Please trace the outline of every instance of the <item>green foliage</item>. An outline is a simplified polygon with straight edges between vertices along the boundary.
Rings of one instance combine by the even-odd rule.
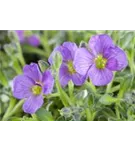
[[[36,113],[37,118],[41,121],[54,121],[53,117],[51,113],[52,112],[49,112],[43,108],[40,108]]]
[[[135,121],[135,31],[98,31],[100,30],[92,31],[86,31],[80,30],[82,31],[31,31],[31,33],[37,34],[40,38],[41,43],[39,47],[34,47],[27,44],[20,44],[17,36],[14,31],[0,31],[0,120],[23,121],[54,121],[52,120],[65,121],[69,120],[76,121],[93,121]],[[112,38],[115,44],[122,48],[126,52],[128,59],[128,67],[124,70],[120,72],[115,73],[114,78],[112,82],[106,86],[102,87],[96,87],[91,84],[88,80],[83,86],[79,87],[74,86],[72,82],[69,82],[68,86],[62,88],[59,82],[58,74],[62,59],[60,53],[55,53],[53,57],[54,64],[51,69],[55,78],[56,83],[52,94],[48,95],[44,97],[44,104],[35,114],[31,115],[24,113],[22,109],[23,101],[19,101],[12,96],[12,86],[13,78],[17,75],[21,74],[23,66],[27,63],[33,62],[37,62],[42,72],[43,72],[50,67],[48,61],[48,57],[55,47],[61,44],[66,41],[76,42],[79,47],[88,47],[88,42],[91,36],[102,33],[109,34]]]

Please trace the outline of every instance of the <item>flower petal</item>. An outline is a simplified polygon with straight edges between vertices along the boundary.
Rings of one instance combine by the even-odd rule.
[[[32,63],[29,65],[25,65],[23,69],[24,75],[28,76],[29,77],[35,81],[36,82],[37,80],[37,82],[41,81],[42,75],[37,64],[36,63]]]
[[[72,80],[74,84],[78,86],[82,85],[85,81],[86,77],[81,75],[77,73],[76,73],[72,75]]]
[[[54,83],[54,79],[52,75],[50,70],[48,70],[44,72],[43,75],[42,83],[44,84],[43,89],[43,93],[46,94],[46,95],[51,93],[53,89]]]
[[[77,49],[78,49],[76,44],[71,42],[64,42],[61,46],[57,46],[53,51],[50,56],[48,60],[51,65],[52,65],[53,61],[53,56],[54,56],[56,51],[59,51],[61,54],[64,62],[66,62],[70,60],[73,60],[74,58],[75,53]]]
[[[25,42],[24,31],[25,30],[16,30],[16,32],[18,36],[20,43],[24,43]]]
[[[114,71],[119,71],[125,68],[128,64],[127,58],[125,52],[121,49],[119,47],[115,46],[115,47],[109,49],[108,55],[106,52],[106,55],[105,55],[108,60],[107,67],[108,68]],[[112,66],[113,64],[113,68]]]
[[[33,95],[31,96],[25,101],[23,105],[23,109],[25,113],[34,114],[43,104],[43,96],[42,95],[36,96]]]
[[[71,80],[71,76],[68,71],[68,67],[66,65],[62,64],[60,68],[59,75],[60,84],[64,87],[65,86],[68,84],[69,80]]]
[[[75,55],[75,51],[76,52],[78,48],[76,44],[72,42],[64,42],[62,46],[66,49],[63,50],[63,55],[64,57],[65,55],[66,59],[71,60],[73,60]],[[67,56],[66,52],[66,50],[68,54],[69,52],[68,57],[70,58],[67,58]],[[68,52],[67,50],[68,48]],[[65,54],[64,55],[64,53],[65,53]]]
[[[37,35],[33,35],[27,38],[27,42],[32,46],[36,47],[40,45],[40,40],[38,36]]]
[[[92,66],[89,70],[88,75],[90,78],[93,84],[97,86],[102,86],[107,85],[110,81],[111,83],[112,77],[113,79],[113,74],[111,70],[110,72],[110,70],[106,68],[104,69],[100,69],[96,68],[95,64],[93,65]]]
[[[73,58],[70,50],[66,47],[62,46],[61,54],[64,62],[71,60],[73,60]]]
[[[95,56],[99,54],[102,54],[103,53],[105,49],[107,49],[112,46],[113,46],[113,42],[110,36],[109,36],[105,34],[101,34],[101,35],[92,36],[90,40],[89,41],[89,47],[91,48],[92,52]]]
[[[13,81],[13,96],[19,99],[26,98],[32,95],[31,91],[31,87],[34,85],[34,81],[28,77],[23,75],[18,75],[20,76],[15,77]]]
[[[107,68],[112,71],[115,71],[118,65],[117,60],[115,58],[111,58],[107,61],[106,68]]]
[[[82,75],[86,75],[88,70],[93,63],[94,56],[93,58],[93,56],[87,49],[83,48],[79,48],[77,52],[76,50],[75,58],[73,62],[75,69],[77,72],[78,73]]]

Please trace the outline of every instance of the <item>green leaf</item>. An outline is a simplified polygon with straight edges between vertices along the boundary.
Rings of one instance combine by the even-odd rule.
[[[112,109],[108,107],[104,107],[104,108],[98,110],[96,116],[98,120],[117,120],[117,118],[115,114],[112,110]]]
[[[88,108],[85,109],[85,110],[87,121],[93,121],[96,115],[96,112]]]
[[[4,45],[4,49],[6,53],[12,61],[11,65],[12,63],[12,66],[16,72],[17,74],[21,74],[22,71],[20,70],[22,70],[20,65],[19,62],[20,60],[22,63],[23,58],[22,60],[22,57],[19,56],[21,55],[20,52],[19,53],[18,49],[16,49],[16,45],[12,43],[13,44],[6,44]]]
[[[2,86],[7,86],[8,84],[8,83],[7,79],[2,70],[2,69],[1,67],[0,74],[0,83],[4,85]]]
[[[125,49],[130,48],[131,42],[134,37],[133,32],[129,32],[125,34],[123,38],[122,38],[120,42],[121,42],[122,48]]]
[[[13,62],[12,66],[16,72],[17,74],[21,74],[22,72],[22,70],[20,65],[17,59],[15,59],[11,62]]]
[[[48,54],[46,53],[41,49],[37,47],[30,46],[30,45],[25,44],[22,46],[23,52],[27,54],[28,53],[34,55],[32,54],[36,54],[42,57],[44,57],[48,58]]]
[[[131,87],[133,83],[134,77],[132,74],[130,74],[126,75],[126,77],[121,81],[120,86],[120,90],[118,94],[118,98],[122,98],[125,92],[127,92]]]
[[[88,96],[88,92],[85,88],[85,90],[82,90],[78,92],[75,96],[75,97],[77,100],[84,99]]]
[[[84,107],[88,105],[89,105],[88,102],[91,98],[91,96],[86,89],[85,90],[81,90],[80,92],[80,89],[76,95],[75,93],[75,103],[79,106],[84,106]]]
[[[135,105],[134,104],[128,108],[127,112],[128,120],[130,121],[134,121],[135,119]]]
[[[49,68],[49,64],[45,61],[43,60],[39,60],[38,63],[41,70],[43,72]]]
[[[58,71],[62,63],[62,57],[60,52],[58,51],[57,51],[53,53],[52,58],[53,66],[54,70],[57,70]]]
[[[8,32],[8,36],[11,41],[15,42],[19,42],[19,39],[16,32],[12,30],[11,30],[9,31]]]
[[[60,98],[64,106],[66,107],[70,104],[72,104],[72,103],[68,95],[67,94],[62,88],[57,78],[56,83],[56,85],[58,92],[60,96]]]
[[[52,112],[49,112],[43,108],[41,108],[36,112],[37,118],[41,121],[54,121],[54,119],[51,113]]]
[[[111,105],[113,103],[117,102],[119,100],[116,98],[114,98],[108,94],[103,95],[99,100],[100,102],[101,103],[105,105]]]

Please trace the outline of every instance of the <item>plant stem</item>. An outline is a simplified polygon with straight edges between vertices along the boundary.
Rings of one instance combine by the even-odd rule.
[[[24,60],[22,49],[19,41],[16,43],[17,47],[17,48],[19,52],[19,60],[22,66],[26,65],[25,64],[25,58]]]
[[[130,63],[131,73],[134,74],[135,74],[135,64],[134,66],[135,63],[135,59],[134,61],[135,57],[135,45],[133,43],[135,43],[135,38],[134,36],[133,40],[131,47],[131,56]]]
[[[118,85],[114,87],[110,90],[110,93],[112,93],[119,90],[120,89],[120,85]]]
[[[19,109],[20,109],[24,102],[24,100],[20,100],[10,112],[9,111],[3,116],[2,121],[4,121],[8,120],[8,118],[15,114],[15,112],[16,114]]]
[[[75,103],[74,92],[73,94],[74,90],[74,85],[72,81],[69,81],[68,85],[68,89],[70,98],[72,104],[74,105]]]
[[[19,58],[22,66],[26,65],[25,64],[25,61],[23,55],[21,54]]]
[[[118,93],[118,96],[117,96],[119,100],[123,97],[125,91],[122,89],[120,89]]]
[[[58,93],[55,93],[48,95],[47,98],[59,97],[61,95]]]
[[[3,118],[7,118],[5,117],[8,116],[8,115],[11,111],[15,105],[16,103],[16,99],[12,97],[11,96],[10,101],[8,107],[3,117]]]
[[[131,73],[134,74],[135,72],[134,57],[135,53],[134,51],[135,51],[133,48],[131,51],[131,56],[130,63]]]
[[[119,109],[118,110],[119,103],[116,103],[115,106],[116,115],[118,119],[119,120],[120,120],[120,116]]]
[[[2,82],[3,86],[7,86],[8,84],[8,82],[6,76],[4,75],[4,71],[3,73],[1,66],[0,69],[0,74],[1,84]]]

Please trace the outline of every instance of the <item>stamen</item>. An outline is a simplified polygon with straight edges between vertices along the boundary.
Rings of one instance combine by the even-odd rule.
[[[105,59],[102,55],[98,55],[95,59],[95,63],[97,68],[100,69],[104,69],[106,65],[107,61],[107,59]]]
[[[73,62],[72,61],[68,61],[68,63],[67,64],[69,73],[72,74],[76,73],[76,70],[74,69]]]
[[[35,95],[40,95],[42,90],[42,87],[38,85],[36,85],[32,87],[32,93]]]

